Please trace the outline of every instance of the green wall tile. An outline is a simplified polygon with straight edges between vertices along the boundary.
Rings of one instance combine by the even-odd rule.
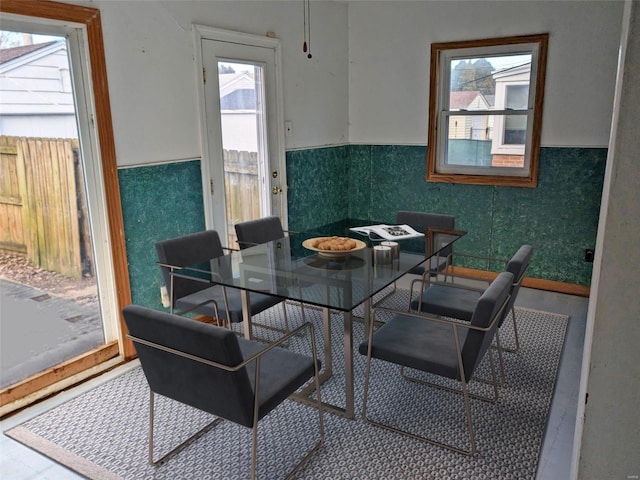
[[[160,295],[160,287],[163,283],[159,267],[156,264],[155,242],[204,229],[204,217],[200,160],[123,169],[118,171],[121,196],[129,273],[133,303],[154,308],[161,308]]]
[[[349,207],[347,194],[349,187],[349,151],[347,146],[342,147],[324,148],[287,152],[288,216],[290,230],[300,230],[311,229],[317,226],[335,222],[349,215]]]
[[[349,202],[351,216],[393,222],[397,210],[413,210],[455,215],[457,228],[467,230],[468,234],[456,244],[457,251],[467,251],[481,255],[509,257],[525,242],[534,245],[534,259],[528,274],[533,277],[585,285],[590,285],[592,264],[583,262],[584,250],[595,246],[600,201],[607,153],[606,149],[568,148],[541,148],[538,187],[532,188],[500,187],[426,182],[426,146],[372,146],[358,145],[351,147],[351,157]],[[465,266],[480,267],[478,262],[466,262]]]
[[[583,262],[584,250],[595,246],[600,203],[607,153],[606,149],[569,148],[541,148],[538,188],[499,187],[425,182],[426,146],[409,146],[352,145],[287,152],[289,228],[293,230],[311,229],[349,217],[392,223],[398,210],[414,210],[455,215],[457,228],[467,230],[468,234],[456,244],[456,250],[509,258],[523,242],[534,245],[534,258],[528,274],[532,277],[584,285],[590,285],[592,264]],[[155,241],[205,229],[201,181],[200,160],[123,169],[119,173],[130,280],[133,302],[160,309],[159,289],[162,282],[154,247]],[[476,263],[464,263],[468,266],[481,267]]]

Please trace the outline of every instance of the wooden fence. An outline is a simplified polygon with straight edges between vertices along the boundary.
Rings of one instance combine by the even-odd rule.
[[[224,164],[227,219],[227,230],[229,234],[228,243],[229,247],[236,247],[234,224],[261,217],[257,152],[224,150]]]
[[[0,248],[25,252],[33,264],[49,271],[55,271],[73,278],[81,278],[84,273],[93,274],[93,258],[90,241],[84,181],[77,139],[30,138],[0,136]]]
[[[90,241],[88,217],[82,167],[77,140],[15,137],[0,136],[0,248],[25,252],[32,264],[47,270],[58,272],[73,278],[79,278],[84,274],[93,274],[93,256]],[[228,245],[236,246],[234,224],[261,217],[257,152],[225,150],[224,155],[228,227]]]

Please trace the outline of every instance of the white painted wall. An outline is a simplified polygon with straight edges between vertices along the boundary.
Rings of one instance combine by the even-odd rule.
[[[640,472],[640,350],[637,343],[640,338],[640,278],[638,272],[640,253],[637,242],[640,237],[640,139],[638,133],[640,122],[640,89],[640,5],[637,1],[628,4],[629,9],[625,24],[629,24],[628,35],[623,35],[619,83],[602,201],[589,311],[581,387],[581,399],[588,395],[588,403],[580,406],[576,431],[578,441],[574,458],[579,452],[579,470],[573,471],[573,478],[587,480],[639,478]]]
[[[283,42],[284,118],[293,124],[293,135],[286,138],[286,150],[349,143],[397,144],[426,144],[429,65],[429,46],[431,42],[546,32],[550,33],[549,59],[542,139],[543,146],[607,146],[622,8],[621,1],[586,2],[494,1],[453,2],[401,1],[311,1],[311,34],[312,60],[303,53],[302,1],[161,1],[80,0],[76,1],[101,9],[118,165],[123,166],[201,157],[191,27],[193,23],[261,35],[271,30]]]
[[[193,23],[259,35],[272,31],[282,41],[285,102],[284,106],[285,118],[293,123],[294,135],[286,138],[286,149],[347,143],[348,139],[348,96],[347,5],[340,2],[313,1],[311,8],[311,42],[313,58],[309,60],[302,51],[303,37],[303,3],[296,1],[164,1],[160,2],[140,1],[99,0],[75,2],[99,8],[101,12],[117,159],[120,166],[160,162],[201,157],[200,147],[195,72],[191,29]]]
[[[430,43],[541,33],[550,34],[542,136],[542,146],[591,146],[604,147],[608,145],[623,2],[610,1],[550,1],[439,1],[355,1],[349,3],[349,71],[350,139],[351,143],[398,144],[426,144],[430,49]]]

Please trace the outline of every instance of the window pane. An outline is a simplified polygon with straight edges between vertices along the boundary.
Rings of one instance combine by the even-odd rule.
[[[468,115],[462,114],[460,115],[450,115],[447,127],[448,134],[448,138],[453,139],[464,139],[487,140],[492,140],[493,120],[494,116],[490,115]]]
[[[506,96],[505,107],[508,109],[527,109],[528,105],[529,85],[506,85]]]
[[[535,107],[543,102],[548,34],[541,34],[457,42],[435,43],[431,45],[431,81],[429,95],[429,124],[427,162],[427,181],[535,187],[537,182],[538,152],[541,128],[541,116]]]
[[[461,113],[457,115],[449,115],[447,123],[447,145],[443,163],[443,167],[450,166],[454,167],[461,166],[522,168],[524,164],[524,145],[526,141],[526,131],[527,119],[526,115],[473,115]],[[493,137],[496,125],[499,129],[499,136],[496,142]]]
[[[514,75],[525,66],[531,66],[531,54],[525,55],[511,55],[491,56],[483,58],[469,57],[458,57],[450,60],[450,87],[449,110],[457,110],[488,109],[494,106],[493,98],[496,93],[496,82],[497,78]]]
[[[447,147],[448,154],[446,160],[446,165],[455,166],[464,166],[491,167],[491,142],[468,139],[449,139]]]
[[[508,145],[524,145],[526,142],[526,123],[527,119],[526,116],[507,116],[504,123],[505,127],[504,128],[503,144]]]
[[[492,145],[491,136],[491,126],[493,122],[493,117],[486,115],[478,115],[474,116],[466,115],[453,115],[449,117],[448,126],[448,132],[447,153],[444,161],[445,165],[458,166],[468,166],[491,167],[491,149]]]

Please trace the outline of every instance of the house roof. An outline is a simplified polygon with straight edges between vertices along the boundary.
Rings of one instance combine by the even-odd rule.
[[[449,108],[452,110],[457,110],[468,109],[471,104],[478,99],[481,104],[491,108],[494,102],[493,95],[484,96],[481,92],[476,90],[477,91],[454,91],[450,92],[450,99]]]
[[[466,109],[469,105],[480,93],[479,91],[451,91],[450,94],[450,109]]]
[[[238,89],[255,89],[255,81],[252,74],[245,72],[238,72],[240,73],[224,74],[219,74],[220,96],[222,97]]]
[[[55,39],[54,41],[49,42],[36,44],[13,47],[8,48],[0,49],[0,64],[4,63],[27,54],[56,43]]]

